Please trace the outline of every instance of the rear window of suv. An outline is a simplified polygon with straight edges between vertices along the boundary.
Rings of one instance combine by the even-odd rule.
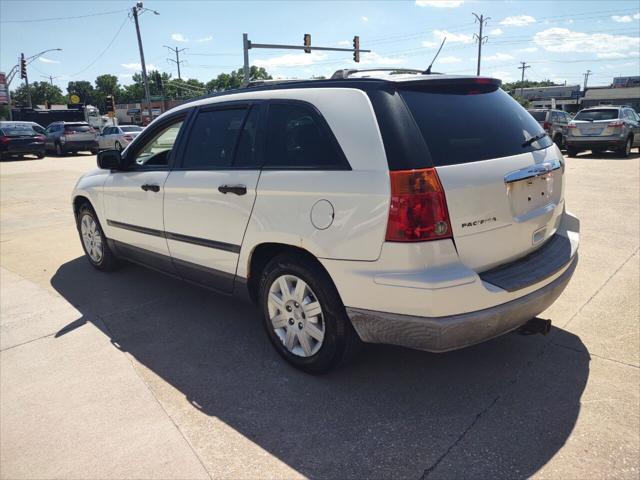
[[[613,120],[618,118],[618,109],[593,109],[591,110],[585,110],[581,111],[575,116],[574,120],[583,121]]]
[[[554,143],[546,136],[528,146],[525,142],[531,138],[545,133],[539,123],[521,106],[505,92],[498,87],[474,85],[447,86],[399,90],[425,140],[435,166],[441,166],[465,163],[515,155],[549,147]]]
[[[86,124],[65,124],[63,128],[67,131],[76,132],[87,132],[91,131],[92,127]]]

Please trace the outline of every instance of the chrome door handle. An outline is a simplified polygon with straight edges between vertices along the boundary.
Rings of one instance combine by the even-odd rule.
[[[145,184],[141,186],[141,189],[145,191],[159,192],[160,188],[159,185],[153,184]]]
[[[237,195],[244,195],[247,193],[247,189],[245,185],[226,185],[226,184],[218,187],[219,192],[225,194],[229,193],[233,193]]]

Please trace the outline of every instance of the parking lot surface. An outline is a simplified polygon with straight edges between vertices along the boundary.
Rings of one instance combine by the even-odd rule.
[[[580,262],[574,278],[560,299],[540,317],[551,319],[554,327],[548,336],[509,335],[461,351],[438,355],[379,345],[367,346],[354,364],[324,376],[307,376],[284,363],[270,346],[255,308],[130,264],[110,275],[95,271],[84,258],[72,216],[69,195],[79,175],[95,166],[94,155],[3,162],[0,166],[0,298],[0,477],[5,478],[352,478],[637,478],[640,473],[639,188],[640,154],[626,159],[586,154],[567,159],[567,205],[581,220]]]

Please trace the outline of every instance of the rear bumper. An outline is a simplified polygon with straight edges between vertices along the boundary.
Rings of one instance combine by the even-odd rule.
[[[61,142],[60,144],[63,151],[67,151],[90,150],[98,149],[98,143],[96,139],[91,141],[67,141],[63,143]]]
[[[435,318],[393,314],[347,307],[347,313],[355,329],[364,342],[392,344],[433,352],[443,352],[459,349],[491,339],[516,329],[549,307],[562,293],[572,276],[577,265],[578,257],[576,253],[571,259],[568,268],[552,282],[529,294],[506,303],[478,311],[461,314]]]
[[[589,150],[594,148],[599,149],[618,149],[624,147],[627,137],[625,136],[615,135],[617,136],[601,137],[574,137],[570,136],[566,137],[566,146],[581,149]]]
[[[45,146],[43,142],[41,143],[33,143],[25,145],[11,145],[7,147],[0,148],[0,152],[4,155],[35,154],[43,154],[45,151]]]

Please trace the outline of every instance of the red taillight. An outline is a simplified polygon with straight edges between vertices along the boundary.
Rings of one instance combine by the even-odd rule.
[[[452,236],[450,223],[444,191],[434,167],[425,169],[396,171],[390,171],[391,187],[391,200],[386,235],[386,241],[403,242],[414,242],[448,238]]]
[[[133,140],[133,136],[129,135],[125,135],[124,134],[123,139],[129,142]]]
[[[624,126],[624,122],[621,120],[615,120],[617,121],[613,121],[609,122],[608,126],[611,127],[620,127]]]
[[[550,123],[545,121],[543,124],[543,129],[545,130],[549,130],[551,128],[551,124]]]
[[[44,142],[46,140],[44,135],[36,135],[35,139],[36,138],[39,142],[40,141]]]
[[[0,143],[4,144],[8,144],[10,140],[8,136],[0,136]]]

